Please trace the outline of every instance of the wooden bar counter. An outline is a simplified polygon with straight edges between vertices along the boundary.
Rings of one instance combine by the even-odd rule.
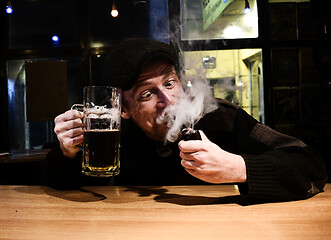
[[[95,240],[114,239],[151,239],[155,240],[170,239],[206,240],[213,239],[279,239],[283,240],[290,239],[319,239],[331,239],[331,184],[327,184],[324,192],[306,200],[287,202],[256,204],[245,204],[233,185],[138,187],[98,186],[85,187],[79,190],[59,191],[45,186],[0,186],[0,239],[54,239],[58,240],[69,239],[91,239]]]

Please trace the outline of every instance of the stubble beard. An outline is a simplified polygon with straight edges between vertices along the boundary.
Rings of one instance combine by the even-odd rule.
[[[168,133],[169,129],[167,125],[165,124],[161,124],[155,123],[153,127],[153,133],[154,133],[152,138],[157,141],[165,141],[167,133]]]

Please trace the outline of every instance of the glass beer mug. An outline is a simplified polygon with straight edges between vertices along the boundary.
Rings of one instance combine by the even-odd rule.
[[[108,86],[88,86],[84,88],[84,100],[83,104],[76,104],[72,106],[72,109],[83,111],[83,123],[84,141],[82,145],[83,154],[82,167],[82,172],[86,175],[100,177],[106,177],[118,175],[120,171],[120,161],[119,157],[120,153],[120,149],[121,105],[121,89]]]

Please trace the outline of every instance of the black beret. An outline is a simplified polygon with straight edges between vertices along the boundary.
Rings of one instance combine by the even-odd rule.
[[[146,63],[152,59],[163,59],[174,65],[176,69],[178,66],[178,55],[173,47],[165,43],[143,38],[136,38],[132,39],[129,39],[122,42],[111,50],[106,56],[103,65],[103,80],[106,85],[122,88],[124,90],[130,89],[134,84],[138,77],[145,63]]]

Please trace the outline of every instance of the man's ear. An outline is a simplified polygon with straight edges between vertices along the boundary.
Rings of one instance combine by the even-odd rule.
[[[123,119],[130,119],[130,115],[128,110],[124,107],[122,107],[121,116]]]

